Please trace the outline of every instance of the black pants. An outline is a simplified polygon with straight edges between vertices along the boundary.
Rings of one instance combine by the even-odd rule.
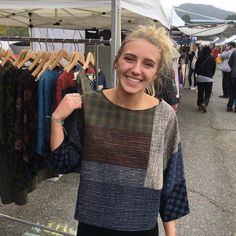
[[[77,236],[158,236],[158,226],[157,226],[150,230],[138,231],[120,231],[109,229],[102,228],[86,224],[80,222],[78,228]]]
[[[199,82],[197,83],[198,89],[198,93],[197,104],[198,106],[202,104],[203,102],[206,105],[208,105],[211,95],[212,91],[213,82]]]
[[[230,78],[229,89],[230,87],[229,92],[229,98],[227,106],[227,108],[231,109],[233,107],[234,99],[236,99],[236,78]]]
[[[196,75],[195,70],[190,67],[189,69],[189,73],[188,78],[190,88],[192,85],[195,87],[197,85],[196,80]],[[192,83],[192,75],[193,76],[193,85]]]
[[[228,97],[229,95],[229,88],[230,76],[230,72],[222,72],[223,77],[222,80],[222,84],[223,96]]]

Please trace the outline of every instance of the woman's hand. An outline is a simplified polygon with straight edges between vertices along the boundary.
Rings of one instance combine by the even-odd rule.
[[[57,107],[53,113],[53,117],[58,120],[65,120],[73,111],[82,107],[82,101],[81,97],[79,93],[68,93],[70,94],[66,94]]]

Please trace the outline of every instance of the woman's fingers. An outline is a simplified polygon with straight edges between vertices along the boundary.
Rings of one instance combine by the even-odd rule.
[[[66,94],[65,96],[60,103],[54,112],[57,116],[64,120],[66,118],[76,109],[78,109],[82,107],[82,101],[81,97],[79,93],[69,93],[71,94]]]
[[[72,103],[73,108],[81,108],[82,104],[82,102],[81,97],[79,93],[71,93],[73,94],[69,94],[69,99],[73,101],[73,105]]]

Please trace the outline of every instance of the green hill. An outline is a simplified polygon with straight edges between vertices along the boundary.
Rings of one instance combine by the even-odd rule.
[[[188,14],[191,18],[192,19],[208,19],[206,18],[185,12],[181,12],[177,10],[178,8],[185,11],[190,12],[196,13],[202,15],[212,17],[219,19],[223,19],[227,18],[227,16],[236,14],[236,12],[234,12],[223,10],[219,8],[217,8],[211,5],[197,4],[193,4],[185,3],[187,4],[182,4],[178,6],[175,6],[176,10],[176,13],[181,17],[184,15]]]

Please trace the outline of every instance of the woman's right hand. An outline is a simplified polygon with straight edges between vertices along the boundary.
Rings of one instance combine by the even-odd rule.
[[[57,107],[53,113],[53,117],[56,119],[61,120],[65,120],[74,110],[79,109],[82,107],[82,101],[81,97],[79,93],[68,93],[70,94],[66,94]]]

